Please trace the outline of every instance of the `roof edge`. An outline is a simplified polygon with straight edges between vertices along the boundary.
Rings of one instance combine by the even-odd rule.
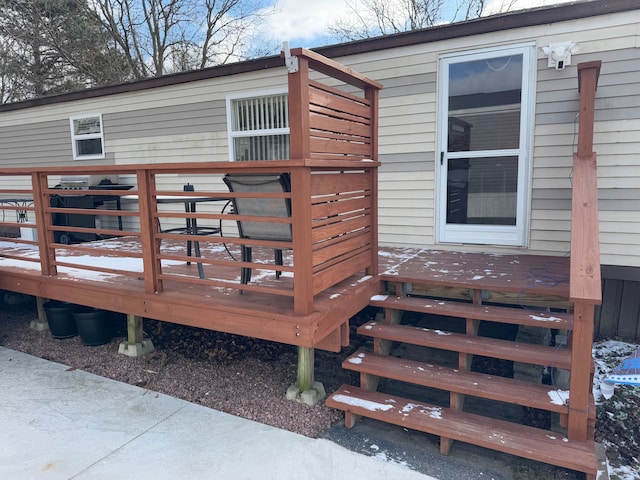
[[[316,48],[312,50],[320,54],[329,57],[345,56],[368,52],[446,40],[507,30],[556,23],[636,10],[640,10],[640,5],[637,0],[583,0],[551,6],[545,6],[494,15],[451,24],[446,24],[419,30],[409,31],[375,38]]]
[[[329,58],[342,57],[375,51],[408,46],[507,30],[561,22],[618,13],[640,9],[637,0],[587,0],[500,14],[461,22],[346,43],[315,48],[310,50]],[[147,79],[32,99],[23,101],[0,105],[0,112],[4,112],[122,93],[126,93],[237,74],[257,71],[284,66],[282,58],[278,55],[266,57]]]

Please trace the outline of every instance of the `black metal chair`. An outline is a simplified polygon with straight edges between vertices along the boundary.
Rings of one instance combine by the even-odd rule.
[[[282,174],[227,174],[223,178],[230,192],[243,193],[268,193],[291,192],[290,175],[282,172]],[[240,215],[279,217],[291,217],[291,202],[289,198],[232,198],[234,213]],[[292,228],[290,223],[263,222],[239,220],[237,222],[240,237],[246,239],[276,241],[292,241]],[[241,245],[241,262],[252,262],[252,245]],[[241,283],[246,285],[250,281],[252,269],[248,267],[242,267],[241,276]],[[283,256],[282,249],[274,249],[276,265],[283,265]],[[276,278],[280,277],[281,271],[276,271]]]

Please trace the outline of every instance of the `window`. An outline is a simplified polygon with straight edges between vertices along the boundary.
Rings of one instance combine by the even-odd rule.
[[[272,160],[289,159],[289,137],[288,94],[281,91],[255,96],[227,97],[227,111],[230,153],[230,161],[263,160]]]
[[[443,242],[513,245],[525,245],[529,195],[530,145],[533,105],[533,75],[535,58],[531,44],[445,55],[441,59],[440,84],[441,89],[440,132],[438,238]]]
[[[101,114],[93,114],[89,115],[70,117],[71,136],[73,155],[73,159],[97,159],[105,157],[103,131]]]

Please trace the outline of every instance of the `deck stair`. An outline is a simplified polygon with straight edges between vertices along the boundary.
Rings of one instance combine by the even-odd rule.
[[[542,371],[543,367],[553,367],[571,372],[571,345],[550,346],[479,335],[480,322],[489,322],[494,329],[506,328],[537,327],[555,332],[571,332],[573,325],[573,313],[542,308],[549,290],[541,289],[532,309],[516,305],[484,305],[482,298],[507,298],[511,284],[501,293],[487,296],[486,285],[456,284],[449,279],[444,286],[436,279],[417,276],[398,281],[398,277],[382,275],[387,294],[373,296],[369,305],[382,309],[383,315],[357,328],[357,334],[372,339],[374,349],[360,349],[343,361],[343,368],[360,373],[360,387],[343,385],[326,400],[328,406],[345,411],[345,426],[350,427],[362,416],[439,436],[441,453],[446,454],[455,440],[586,473],[588,479],[595,479],[598,471],[593,434],[595,423],[595,405],[591,397],[587,440],[568,439],[565,430],[569,413],[569,389],[524,379],[472,371],[474,355],[536,366]],[[524,407],[550,413],[558,420],[551,429],[548,425],[531,426],[517,417],[499,418],[502,409],[524,413]],[[461,300],[459,293],[447,298],[403,295],[407,291],[456,291],[467,291],[468,300]],[[435,315],[439,321],[431,328],[424,322],[403,322],[404,312]],[[496,407],[483,410],[476,407],[482,403]],[[557,292],[553,292],[552,305],[557,306]],[[529,298],[537,292],[528,291]]]

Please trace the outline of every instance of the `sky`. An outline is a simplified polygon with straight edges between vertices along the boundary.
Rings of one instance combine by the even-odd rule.
[[[345,18],[352,13],[346,3],[357,4],[358,0],[273,0],[277,12],[269,21],[261,36],[280,46],[285,41],[289,41],[291,47],[301,47],[310,48],[337,43],[337,40],[328,35],[327,28],[338,18]],[[572,0],[516,0],[516,4],[512,10],[564,3]],[[503,0],[490,0],[488,11],[495,11],[495,5],[503,2]],[[446,0],[453,4],[457,3],[457,0]]]

